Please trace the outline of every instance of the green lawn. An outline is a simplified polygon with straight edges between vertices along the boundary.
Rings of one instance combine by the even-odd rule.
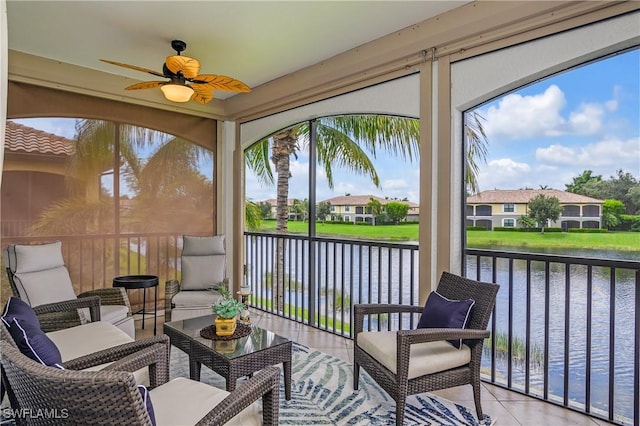
[[[467,231],[467,246],[471,248],[485,248],[518,247],[534,249],[554,248],[559,249],[591,249],[640,252],[640,233],[634,232],[584,233],[552,233],[493,231]],[[317,234],[321,236],[332,236],[383,241],[418,241],[418,224],[389,225],[371,226],[327,223],[317,223],[316,228]],[[289,221],[288,225],[289,233],[306,234],[308,230],[308,222]],[[263,221],[263,227],[262,231],[271,232],[275,230],[275,220]]]

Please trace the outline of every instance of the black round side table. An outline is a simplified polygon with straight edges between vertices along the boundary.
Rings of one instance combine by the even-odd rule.
[[[142,313],[142,328],[143,330],[145,325],[146,303],[146,288],[155,288],[154,299],[154,335],[156,335],[157,327],[156,322],[158,293],[157,295],[159,281],[157,276],[153,275],[127,275],[125,276],[120,276],[113,279],[113,287],[122,287],[126,290],[141,289],[143,290],[143,306],[141,310],[134,313],[135,314]]]

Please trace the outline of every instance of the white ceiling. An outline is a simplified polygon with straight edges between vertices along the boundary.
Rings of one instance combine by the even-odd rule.
[[[179,39],[187,42],[186,56],[197,58],[201,64],[201,73],[228,75],[243,81],[253,88],[269,81],[322,61],[338,54],[468,3],[463,1],[181,1],[27,1],[7,0],[8,47],[12,50],[143,81],[159,79],[152,75],[103,63],[98,60],[104,58],[162,72],[164,57],[175,54],[170,45],[170,40]],[[216,91],[215,98],[223,99],[232,95]]]

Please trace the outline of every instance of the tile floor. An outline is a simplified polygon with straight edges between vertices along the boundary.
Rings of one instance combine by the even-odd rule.
[[[612,423],[597,419],[532,398],[497,387],[483,382],[482,400],[483,410],[497,420],[495,426],[535,426],[558,426],[562,425],[583,426],[612,425]],[[259,311],[252,310],[252,323],[262,328],[268,329],[297,342],[324,352],[329,353],[346,361],[352,362],[352,355],[353,342],[349,339],[341,337],[289,320],[270,314]],[[447,399],[469,407],[473,407],[473,394],[470,386],[462,386],[435,392],[434,393]],[[141,329],[142,322],[139,317],[136,321],[136,337],[141,338],[153,335],[153,318],[145,320],[145,330]],[[159,311],[157,319],[157,329],[161,334],[164,314]]]

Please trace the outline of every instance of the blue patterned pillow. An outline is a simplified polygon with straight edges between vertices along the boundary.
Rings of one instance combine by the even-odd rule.
[[[416,328],[451,328],[464,329],[466,325],[470,311],[476,301],[471,299],[458,301],[448,299],[436,292],[432,292],[429,296],[427,300],[418,324]],[[455,340],[449,340],[447,341],[460,350],[462,343],[460,338]]]
[[[33,310],[25,302],[20,299],[12,296],[7,302],[3,313],[2,320],[9,331],[14,341],[21,352],[30,358],[44,365],[62,368],[60,364],[62,363],[61,355],[57,347],[51,339],[41,330],[39,322]]]
[[[138,385],[138,389],[143,400],[145,404],[145,407],[150,418],[152,425],[156,426],[156,422],[154,409],[152,403],[148,390],[144,385]]]

